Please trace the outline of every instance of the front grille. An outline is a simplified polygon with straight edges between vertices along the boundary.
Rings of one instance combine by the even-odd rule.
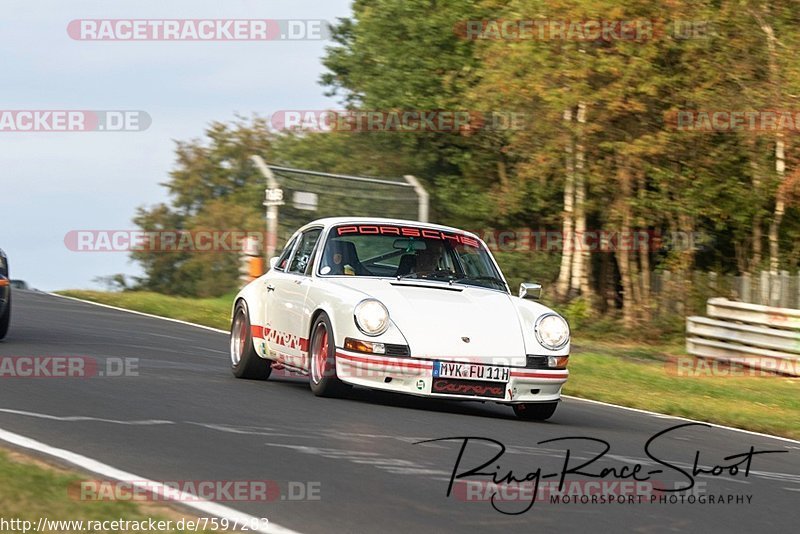
[[[526,369],[547,369],[548,367],[547,356],[540,356],[526,355]]]
[[[409,349],[407,345],[395,344],[391,344],[385,343],[385,356],[402,357],[406,357],[410,355]]]

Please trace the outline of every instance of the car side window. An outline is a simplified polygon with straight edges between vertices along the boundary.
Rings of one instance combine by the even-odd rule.
[[[284,249],[279,258],[276,264],[275,269],[281,271],[285,271],[288,264],[291,253],[298,239],[296,236],[294,239],[290,240]]]
[[[321,234],[321,229],[315,228],[303,233],[301,237],[295,253],[291,261],[289,272],[297,274],[304,274],[309,264],[316,245]]]
[[[314,247],[313,251],[308,261],[305,269],[303,274],[307,276],[312,276],[312,267],[315,262],[316,257],[320,254],[320,250],[322,247],[318,240],[318,245]]]

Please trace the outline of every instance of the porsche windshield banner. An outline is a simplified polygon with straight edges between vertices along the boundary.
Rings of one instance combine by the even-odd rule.
[[[436,229],[431,229],[407,226],[385,225],[348,225],[336,227],[335,232],[336,236],[355,235],[385,235],[403,237],[413,237],[446,241],[473,247],[479,247],[480,243],[477,239],[464,234],[447,232]]]

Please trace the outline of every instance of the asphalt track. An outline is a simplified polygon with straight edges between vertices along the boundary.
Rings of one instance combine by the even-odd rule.
[[[800,511],[800,443],[718,428],[686,427],[657,438],[650,451],[663,461],[690,471],[698,450],[702,467],[735,463],[723,458],[751,450],[778,450],[786,452],[754,456],[749,475],[696,476],[701,502],[677,504],[655,502],[598,504],[536,502],[527,512],[515,516],[499,513],[485,500],[465,501],[463,492],[445,493],[462,442],[448,441],[414,444],[423,440],[462,436],[493,438],[508,447],[500,462],[503,474],[512,469],[518,478],[541,467],[543,473],[560,473],[568,448],[571,466],[595,456],[604,447],[598,442],[575,440],[538,444],[546,439],[580,436],[606,440],[612,450],[585,470],[597,473],[601,468],[640,464],[647,470],[660,467],[644,453],[650,436],[685,421],[569,399],[564,400],[552,420],[544,424],[517,421],[508,407],[490,404],[435,401],[356,390],[346,399],[317,399],[301,378],[273,378],[266,382],[237,380],[229,373],[226,334],[31,292],[16,291],[10,336],[0,344],[0,356],[85,356],[98,359],[102,370],[107,359],[138,358],[138,376],[75,378],[0,378],[0,428],[83,455],[152,480],[274,480],[284,496],[268,502],[225,502],[228,506],[303,533],[362,532],[685,532],[796,532]],[[461,461],[461,471],[494,457],[495,447],[473,440]],[[319,491],[319,500],[288,500],[289,481],[309,483]],[[670,467],[650,477],[661,486],[685,485],[688,479]],[[708,504],[709,496],[750,496],[750,503]],[[507,512],[523,510],[529,502],[495,503]],[[573,473],[567,482],[595,480]]]

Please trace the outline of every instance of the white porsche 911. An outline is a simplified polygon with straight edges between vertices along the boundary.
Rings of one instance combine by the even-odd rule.
[[[445,226],[391,219],[365,218],[326,218],[309,223],[294,234],[279,257],[271,259],[269,272],[242,288],[233,305],[230,347],[232,370],[237,378],[267,379],[273,368],[284,368],[310,376],[311,391],[320,396],[338,396],[352,385],[426,397],[497,402],[510,405],[521,419],[545,420],[553,415],[568,376],[569,326],[561,316],[535,301],[542,288],[536,284],[521,284],[519,297],[513,296],[499,268],[485,244],[473,234]]]

